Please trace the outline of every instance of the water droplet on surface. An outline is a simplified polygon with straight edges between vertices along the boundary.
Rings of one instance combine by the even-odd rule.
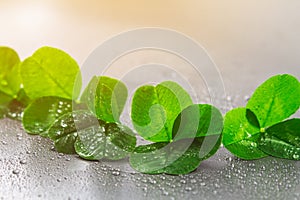
[[[64,159],[67,161],[70,161],[72,159],[68,157]]]
[[[67,123],[66,124],[64,120],[61,120],[61,126],[62,128],[66,128],[68,126]]]
[[[120,172],[118,171],[114,171],[113,170],[112,175],[117,176],[121,175],[120,174]]]
[[[250,145],[253,147],[257,147],[257,144],[255,142],[251,142]]]
[[[22,159],[21,161],[20,159],[20,164],[27,164],[27,161]]]
[[[227,101],[231,101],[232,99],[232,97],[231,96],[227,96],[226,99]]]
[[[245,102],[249,101],[250,97],[247,95],[244,96],[244,101],[247,101]]]
[[[164,190],[163,190],[162,194],[165,196],[168,196],[169,194],[169,192]]]
[[[17,169],[14,169],[12,172],[13,174],[17,175],[21,172]]]
[[[196,183],[198,181],[195,179],[191,179],[190,182],[192,183]]]

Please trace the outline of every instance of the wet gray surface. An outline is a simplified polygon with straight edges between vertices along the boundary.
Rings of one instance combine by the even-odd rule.
[[[0,124],[0,199],[300,199],[300,162],[278,159],[270,157],[253,161],[243,161],[234,157],[222,147],[215,156],[203,162],[195,172],[182,176],[156,175],[146,175],[138,173],[131,169],[127,160],[112,162],[105,161],[97,162],[84,161],[75,155],[65,155],[55,152],[51,141],[42,137],[28,135],[23,131],[21,123],[7,119],[1,119]]]

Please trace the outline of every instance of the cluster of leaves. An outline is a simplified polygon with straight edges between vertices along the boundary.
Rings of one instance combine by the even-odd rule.
[[[9,117],[21,120],[24,128],[27,133],[49,138],[53,141],[57,151],[70,154],[77,153],[82,159],[93,160],[117,160],[129,157],[130,166],[143,173],[156,174],[160,173],[173,174],[184,174],[192,172],[199,166],[201,162],[216,153],[222,142],[227,149],[237,156],[244,159],[255,159],[270,155],[278,157],[299,160],[300,152],[300,119],[291,119],[281,122],[298,110],[300,105],[300,84],[297,79],[289,75],[279,75],[271,78],[261,85],[255,92],[245,108],[237,108],[228,112],[223,123],[223,117],[219,110],[212,105],[204,104],[194,104],[190,96],[181,86],[174,82],[166,81],[155,85],[144,85],[137,89],[134,94],[131,107],[131,118],[135,131],[149,143],[137,146],[137,140],[135,132],[121,123],[120,118],[128,97],[128,92],[125,84],[116,79],[103,76],[95,76],[81,94],[81,76],[79,67],[75,60],[61,50],[49,47],[43,47],[37,50],[33,55],[21,62],[16,52],[8,47],[0,47],[0,117]]]
[[[269,155],[280,158],[284,158],[296,160],[300,160],[300,119],[287,119],[299,109],[300,103],[300,83],[296,78],[290,75],[285,74],[283,75],[273,76],[258,87],[248,102],[245,108],[237,108],[230,111],[225,115],[223,135],[223,144],[229,151],[238,157],[249,160],[254,159],[258,159]]]
[[[179,174],[186,174],[196,169],[201,161],[213,155],[218,149],[221,143],[221,134],[223,126],[223,118],[218,109],[210,105],[193,104],[189,94],[175,82],[167,81],[154,86],[150,85],[141,86],[134,94],[131,117],[135,129],[140,136],[152,143],[145,145],[136,146],[137,142],[136,136],[131,129],[121,124],[119,119],[127,100],[128,93],[125,84],[118,80],[103,76],[93,78],[80,96],[81,84],[81,78],[79,66],[70,56],[61,50],[49,47],[44,47],[37,50],[33,55],[21,62],[16,52],[9,48],[3,46],[0,50],[2,56],[0,59],[4,74],[1,77],[3,96],[1,104],[3,109],[3,116],[9,116],[9,106],[12,102],[21,104],[19,117],[27,133],[49,138],[53,140],[56,150],[63,153],[76,153],[82,158],[89,160],[99,160],[103,159],[114,160],[122,159],[129,156],[131,166],[141,172],[154,174],[158,173]]]

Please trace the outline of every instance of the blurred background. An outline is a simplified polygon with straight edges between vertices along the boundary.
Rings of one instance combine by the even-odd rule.
[[[66,0],[62,1],[54,0],[25,0],[0,0],[0,45],[13,47],[23,59],[30,55],[38,48],[45,45],[56,47],[64,50],[76,59],[80,66],[92,51],[104,41],[121,32],[141,27],[159,27],[173,29],[191,37],[204,46],[218,67],[224,80],[226,89],[229,94],[238,93],[244,95],[248,94],[256,88],[260,83],[273,74],[284,73],[290,73],[300,79],[300,0],[229,0],[225,1],[213,0],[192,0],[186,1],[172,0],[153,0],[149,1],[133,0],[122,1],[114,0],[107,1],[101,0]]]

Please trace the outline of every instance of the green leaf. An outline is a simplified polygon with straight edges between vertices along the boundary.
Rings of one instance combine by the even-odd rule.
[[[131,117],[135,128],[140,135],[144,138],[151,141],[156,142],[168,142],[172,140],[172,130],[174,122],[179,113],[188,106],[192,105],[192,101],[188,93],[180,86],[176,82],[166,81],[161,83],[156,86],[146,85],[138,88],[134,95],[132,103]]]
[[[53,140],[57,151],[65,153],[78,153],[79,156],[85,159],[92,160],[98,160],[104,158],[112,160],[117,160],[126,157],[135,147],[136,139],[131,130],[127,127],[119,124],[111,123],[106,123],[96,118],[95,115],[87,111],[74,111],[74,112],[65,114],[53,123],[48,132],[49,137]]]
[[[12,102],[13,97],[12,97],[5,93],[0,91],[0,106],[4,106],[4,107],[8,105],[11,100]]]
[[[124,108],[127,98],[127,89],[125,85],[120,81],[109,77],[103,76],[98,77],[94,76],[83,93],[81,98],[82,102],[86,103],[91,111],[96,114],[97,117],[102,120],[108,122],[119,122],[119,118]]]
[[[81,102],[86,104],[89,109],[92,113],[96,114],[95,105],[96,92],[97,86],[99,82],[99,78],[96,76],[94,76],[90,81],[86,88],[84,90],[80,98],[80,100]]]
[[[267,129],[265,134],[262,134],[262,135],[258,143],[260,149],[266,153],[272,156],[282,158],[292,159],[296,160],[300,160],[300,119],[291,119],[277,124]]]
[[[256,116],[250,109],[246,109],[246,117],[249,123],[254,126],[260,128],[259,122]]]
[[[33,55],[25,60],[21,65],[20,71],[22,76],[24,89],[29,98],[34,99],[45,96],[56,96],[68,99],[76,99],[80,92],[81,79],[79,66],[77,65],[76,61],[72,58],[66,53],[58,49],[49,47],[42,47],[36,51]]]
[[[130,157],[130,165],[136,170],[143,173],[152,174],[166,173],[167,174],[186,174],[191,172],[195,170],[199,165],[201,160],[199,156],[200,144],[197,140],[193,141],[193,139],[187,139],[169,143],[163,143],[161,142],[147,145],[139,146],[135,149],[134,153]]]
[[[45,137],[47,135],[47,131],[53,122],[61,116],[72,111],[72,101],[64,98],[51,96],[49,97],[42,97],[35,100],[24,110],[22,122],[23,122],[23,126],[26,132],[32,134],[41,134]]]
[[[222,115],[218,109],[210,105],[206,104],[195,104],[186,108],[179,114],[174,123],[173,128],[173,137],[172,135],[173,140],[178,140],[188,138],[200,137],[204,136],[213,135],[221,135],[223,127],[223,119]]]
[[[20,59],[17,53],[12,49],[8,47],[0,47],[0,95],[1,101],[0,99],[0,104],[1,104],[5,101],[6,103],[10,101],[14,98],[16,98],[17,94],[20,89],[21,83],[21,78],[19,73],[19,69]],[[5,100],[1,98],[5,96]],[[7,99],[6,98],[6,97],[11,97]]]
[[[78,135],[78,130],[80,130],[99,124],[98,120],[96,118],[92,113],[85,111],[79,110],[81,111],[75,111],[67,113],[63,115],[56,120],[54,122],[50,127],[48,131],[48,137],[54,141],[55,148],[59,152],[71,154],[76,152],[75,151],[74,144]]]
[[[274,136],[286,142],[296,146],[299,147],[300,147],[300,119],[291,119],[277,124],[267,129],[266,132],[270,135]]]
[[[247,108],[237,108],[228,112],[225,116],[224,122],[223,137],[222,141],[224,145],[231,153],[240,158],[249,160],[250,159],[256,159],[261,158],[266,156],[266,154],[260,150],[257,146],[257,141],[260,135],[260,128],[256,126],[249,122],[255,121],[255,119],[247,119],[246,116],[251,117],[249,116],[255,117],[255,115],[247,115]]]
[[[266,133],[267,134],[262,135],[258,143],[259,146],[258,146],[261,150],[270,155],[275,157],[282,158],[297,160],[300,160],[300,147],[297,147],[282,140],[274,136],[270,135]]]
[[[138,146],[134,151],[130,157],[130,165],[136,170],[143,173],[152,174],[156,174],[163,173],[176,175],[179,174],[186,174],[196,170],[202,160],[204,160],[215,154],[221,144],[221,140],[219,136],[214,135],[192,139],[184,139],[169,143],[164,142],[160,142],[147,145]]]
[[[90,127],[85,129],[78,132],[78,137],[75,143],[75,149],[77,154],[81,157],[88,160],[99,160],[105,158],[109,160],[117,160],[122,159],[126,157],[134,150],[136,143],[136,138],[131,130],[127,127],[120,124],[109,123],[105,125],[102,124]]]
[[[200,143],[201,144],[201,148],[199,154],[199,156],[201,160],[205,160],[213,156],[218,150],[219,149],[222,142],[222,135],[209,135],[211,136],[207,136],[196,138]]]
[[[258,87],[248,102],[247,107],[249,109],[257,116],[261,128],[266,128],[275,124],[282,121],[290,116],[298,110],[300,105],[300,85],[298,80],[294,77],[290,75],[285,74],[281,75],[273,76]]]

